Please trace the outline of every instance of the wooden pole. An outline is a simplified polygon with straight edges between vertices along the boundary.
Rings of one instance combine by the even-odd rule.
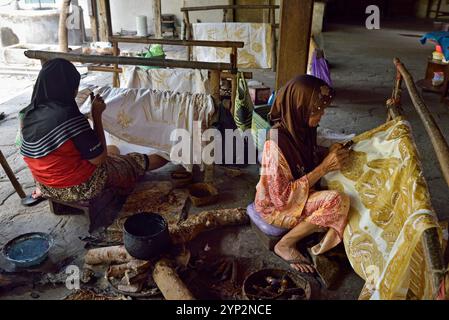
[[[153,0],[153,7],[154,23],[155,37],[159,39],[162,38],[162,29],[161,10],[161,0]]]
[[[102,41],[107,42],[110,36],[112,36],[112,25],[111,18],[110,5],[109,0],[98,0],[98,11],[99,21],[98,25],[99,29],[99,37],[100,41]]]
[[[118,88],[119,86],[120,88],[120,83],[119,74],[118,70],[119,70],[118,64],[114,64],[113,69],[114,67],[113,80],[113,86]],[[118,45],[117,41],[112,43],[113,47],[113,55],[117,57],[119,54]]]
[[[277,55],[277,49],[276,30],[276,20],[275,9],[270,9],[270,13],[271,33],[272,41],[271,45],[272,55],[272,71],[276,73]]]
[[[185,11],[184,14],[185,36],[186,35],[185,39],[188,40],[192,40],[190,20],[188,11]],[[187,60],[189,61],[191,60],[192,48],[191,46],[188,46],[187,51]]]
[[[220,41],[198,40],[190,40],[168,39],[158,39],[143,37],[117,36],[113,36],[109,38],[110,43],[111,42],[135,43],[148,44],[161,44],[165,45],[186,46],[201,46],[208,47],[237,48],[244,48],[244,42],[232,41]]]
[[[88,11],[90,19],[91,28],[92,40],[93,41],[95,42],[99,40],[98,35],[98,30],[97,11],[97,4],[96,0],[88,0]]]
[[[107,64],[130,65],[136,65],[151,66],[167,68],[203,69],[220,71],[225,70],[233,70],[231,63],[200,62],[198,61],[173,60],[165,59],[150,59],[137,57],[115,56],[110,56],[88,55],[69,53],[64,53],[48,51],[40,51],[28,50],[24,53],[26,57],[33,59],[48,60],[56,58],[60,58],[75,62],[88,63]]]
[[[418,93],[412,77],[408,71],[398,58],[394,58],[394,63],[397,70],[397,74],[393,91],[392,98],[388,100],[387,105],[391,119],[399,116],[402,112],[400,108],[401,104],[401,88],[402,82],[405,82],[414,106],[420,116],[426,130],[430,138],[438,159],[442,172],[449,187],[449,147],[447,143],[424,102]],[[444,261],[437,228],[431,228],[424,231],[422,238],[423,249],[432,279],[433,293],[436,296],[445,275],[444,268]]]
[[[276,89],[281,87],[294,77],[301,74],[305,74],[307,70],[309,47],[311,32],[311,28],[313,13],[313,0],[282,0],[280,16],[281,16],[279,42],[279,48],[283,48],[279,52],[279,56],[277,59],[277,70]]]
[[[437,157],[441,170],[446,181],[449,187],[449,146],[429,110],[420,96],[410,74],[397,57],[393,60],[397,69],[401,74],[409,92],[413,104],[422,121],[423,124],[429,136]]]
[[[59,41],[59,51],[63,52],[67,52],[69,51],[68,42],[68,34],[67,25],[68,13],[71,1],[72,0],[63,0],[61,3],[61,9],[59,17],[58,39]]]
[[[21,199],[26,198],[26,196],[23,190],[14,173],[7,162],[7,161],[0,149],[0,163],[9,179],[15,190]]]

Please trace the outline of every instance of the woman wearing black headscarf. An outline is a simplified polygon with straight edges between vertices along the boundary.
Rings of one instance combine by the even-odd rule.
[[[326,252],[341,242],[349,208],[349,197],[334,191],[315,191],[314,185],[327,173],[341,168],[348,156],[348,151],[339,144],[332,146],[324,160],[320,157],[316,139],[317,128],[325,109],[334,98],[334,91],[323,80],[308,75],[296,77],[279,90],[270,114],[273,126],[270,132],[270,139],[265,143],[262,160],[262,172],[257,188],[255,204],[257,210],[268,224],[291,230],[275,245],[275,253],[289,262],[294,269],[304,272],[314,272],[307,260],[296,248],[297,242],[315,232],[326,231],[326,235],[320,243],[312,248],[312,253],[317,255]]]
[[[109,187],[126,190],[132,187],[138,178],[144,174],[146,170],[156,169],[167,162],[159,156],[134,153],[127,155],[108,155],[101,118],[106,106],[103,100],[99,95],[92,97],[92,115],[94,130],[90,127],[89,122],[79,110],[75,101],[81,76],[71,62],[63,59],[54,59],[46,62],[40,72],[34,88],[30,105],[21,111],[21,130],[22,140],[20,150],[38,185],[44,196],[59,199],[63,201],[77,201],[91,199],[99,195],[104,188]]]

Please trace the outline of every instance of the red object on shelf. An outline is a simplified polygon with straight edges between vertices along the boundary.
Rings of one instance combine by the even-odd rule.
[[[271,94],[271,89],[266,86],[261,85],[257,86],[249,87],[249,92],[254,105],[262,105],[267,104],[269,98]]]
[[[436,45],[436,46],[435,50],[440,53],[443,53],[442,47],[440,45]]]

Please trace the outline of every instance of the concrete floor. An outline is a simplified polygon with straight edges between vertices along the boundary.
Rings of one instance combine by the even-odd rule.
[[[328,110],[322,122],[322,126],[346,133],[360,133],[383,123],[386,117],[385,101],[391,94],[395,72],[392,61],[394,57],[400,57],[417,81],[423,76],[426,68],[426,59],[432,51],[432,45],[422,46],[415,36],[432,29],[432,25],[404,23],[398,24],[383,24],[382,29],[371,31],[359,26],[334,25],[322,35],[322,43],[332,67],[332,76],[337,95],[334,107]],[[41,268],[46,272],[52,272],[68,262],[81,265],[84,249],[79,237],[87,235],[88,221],[84,216],[55,216],[49,212],[48,204],[44,202],[33,208],[20,207],[18,196],[14,192],[6,177],[0,172],[0,246],[4,245],[8,240],[22,233],[33,231],[51,232],[56,238],[56,244],[48,262]],[[192,243],[191,250],[198,251],[208,245],[219,253],[250,259],[255,267],[284,265],[273,254],[264,249],[250,227],[244,226],[203,234]],[[403,101],[407,119],[412,123],[414,136],[421,155],[425,176],[428,182],[435,210],[441,219],[449,219],[447,192],[447,186],[441,176],[435,156],[425,131],[405,91]],[[0,112],[5,112],[9,117],[0,123],[0,146],[23,186],[29,193],[33,188],[33,180],[13,145],[17,129],[17,112],[29,102],[31,80],[23,81],[23,86],[27,91],[11,100],[0,104]],[[238,206],[244,207],[253,200],[257,174],[257,167],[247,167],[242,176],[232,179],[223,174],[223,169],[218,167],[215,182],[223,196],[219,204],[213,207],[229,208]],[[342,272],[342,280],[335,290],[320,290],[315,297],[321,299],[356,299],[363,284],[362,280],[350,270]],[[32,299],[31,291],[36,299],[58,299],[69,293],[62,284],[54,288],[47,287],[25,288],[4,294],[1,298],[9,299],[13,298]],[[449,107],[440,103],[436,95],[424,94],[425,100],[446,138],[449,139]],[[268,71],[254,71],[254,78],[273,87],[275,75]],[[0,256],[0,269],[12,270],[10,265]],[[90,78],[85,80],[100,83],[110,80],[105,74],[101,79]],[[0,83],[6,87],[11,81],[3,76]],[[6,97],[12,93],[4,90]],[[0,96],[0,102],[4,100],[5,96]]]

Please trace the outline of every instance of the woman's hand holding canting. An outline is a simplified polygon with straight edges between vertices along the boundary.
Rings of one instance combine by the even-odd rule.
[[[328,155],[323,161],[321,165],[325,173],[327,173],[333,171],[342,169],[342,168],[348,159],[350,152],[349,150],[345,148],[341,145],[332,146],[330,151]]]
[[[101,117],[102,113],[105,111],[106,107],[106,105],[102,97],[98,94],[94,96],[95,95],[91,94],[92,108],[92,117]]]

